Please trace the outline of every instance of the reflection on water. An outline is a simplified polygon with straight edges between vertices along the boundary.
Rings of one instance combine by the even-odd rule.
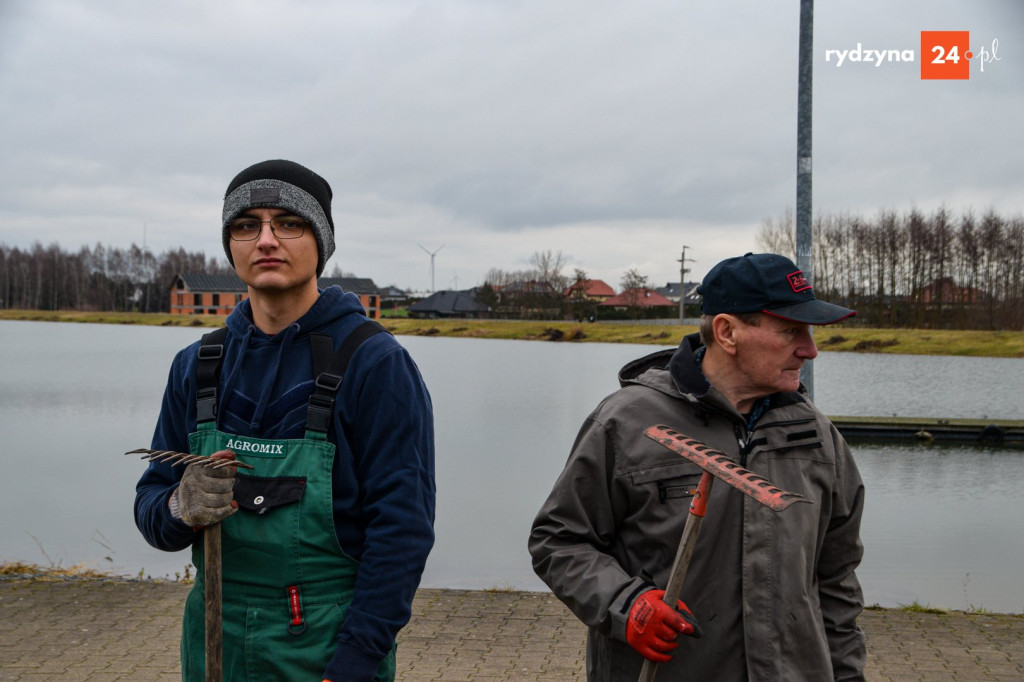
[[[120,454],[149,444],[171,358],[176,351],[200,335],[200,330],[0,321],[0,427],[4,474],[0,481],[0,560],[89,565],[129,574],[172,575],[188,566],[188,553],[160,553],[143,542],[130,519],[134,485],[144,465]],[[600,399],[617,388],[616,370],[627,361],[657,349],[644,346],[495,341],[401,337],[420,366],[433,397],[436,416],[438,498],[436,547],[428,563],[423,585],[431,587],[545,589],[532,571],[525,545],[530,523],[562,466],[579,425]],[[953,608],[979,607],[997,611],[1024,611],[1024,541],[1017,526],[1024,508],[1016,483],[1024,479],[1024,452],[956,447],[874,445],[854,447],[868,491],[864,531],[866,557],[860,572],[867,601],[888,606],[913,602]],[[1017,360],[875,356],[823,353],[815,364],[816,399],[827,413],[1024,418],[1024,362]]]

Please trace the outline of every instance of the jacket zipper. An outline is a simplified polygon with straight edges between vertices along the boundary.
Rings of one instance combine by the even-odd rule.
[[[740,460],[739,464],[746,469],[747,457],[748,453],[746,449],[747,441],[741,432],[739,425],[734,423],[734,434],[739,446]]]

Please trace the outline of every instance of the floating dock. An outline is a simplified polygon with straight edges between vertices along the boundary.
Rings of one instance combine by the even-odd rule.
[[[904,417],[867,417],[833,416],[830,419],[847,440],[885,440],[952,443],[1010,447],[1024,447],[1024,420],[967,419]]]

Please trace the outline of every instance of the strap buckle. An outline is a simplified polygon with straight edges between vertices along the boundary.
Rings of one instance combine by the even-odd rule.
[[[306,429],[317,431],[324,433],[328,433],[333,413],[334,401],[333,396],[326,396],[314,394],[310,397],[307,412],[307,420]]]
[[[197,389],[196,403],[197,413],[197,423],[215,420],[217,415],[217,389],[215,387]]]
[[[200,345],[198,349],[198,360],[219,360],[223,358],[224,352],[224,348],[223,344],[212,344],[208,345]]]
[[[344,377],[327,372],[323,372],[315,379],[315,387],[326,390],[332,394],[336,394],[340,387]]]

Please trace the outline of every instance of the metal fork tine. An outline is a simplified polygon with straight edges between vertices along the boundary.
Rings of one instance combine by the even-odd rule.
[[[151,457],[150,461],[170,463],[172,466],[183,463],[187,464],[194,460],[194,457],[190,457],[189,455],[183,453],[165,452]]]
[[[198,465],[211,468],[220,468],[230,466],[248,469],[253,469],[253,465],[237,460],[215,460],[207,456],[164,450],[153,450],[141,448],[125,452],[126,455],[141,454],[141,459],[153,462],[166,462],[174,465],[195,463]]]
[[[173,462],[181,459],[185,457],[185,454],[163,451],[162,452],[156,453],[148,457],[149,461],[162,462],[166,462],[170,461]]]

